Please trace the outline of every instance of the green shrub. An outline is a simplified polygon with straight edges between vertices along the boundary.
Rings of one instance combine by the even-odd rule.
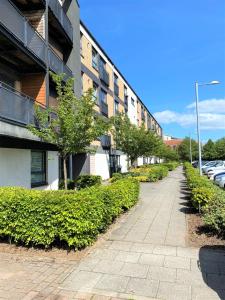
[[[112,175],[112,179],[111,177],[110,182],[114,182],[123,178],[124,176],[124,174],[120,173],[113,173]]]
[[[21,188],[0,188],[0,239],[9,239],[13,242],[20,243],[27,245],[36,245],[48,247],[54,244],[67,246],[79,249],[91,244],[96,238],[98,234],[107,228],[114,218],[137,202],[139,190],[139,183],[133,179],[124,179],[116,182],[109,186],[96,186],[78,191],[49,191],[29,190]]]
[[[215,191],[214,187],[209,187],[199,186],[201,187],[197,187],[193,188],[191,193],[192,195],[192,203],[195,208],[198,209],[201,207],[205,207],[206,206],[214,199],[215,195]]]
[[[140,182],[149,182],[150,181],[148,176],[140,175],[141,176],[132,177],[135,179]]]
[[[68,190],[74,190],[75,188],[75,184],[74,180],[72,180],[68,179],[67,182],[67,186]],[[59,189],[61,190],[65,189],[64,180],[60,180],[59,183]]]
[[[162,165],[167,167],[169,171],[172,171],[179,166],[179,163],[177,162],[169,162],[165,163],[162,163],[164,164]]]
[[[100,185],[102,180],[101,176],[93,175],[80,175],[75,181],[75,185],[78,190],[89,187],[96,185]]]

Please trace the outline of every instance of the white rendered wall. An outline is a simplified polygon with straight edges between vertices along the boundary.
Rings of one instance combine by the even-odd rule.
[[[121,169],[121,173],[124,173],[128,171],[128,167],[127,169],[128,165],[127,157],[124,153],[123,155],[120,155],[120,161]]]
[[[18,149],[4,148],[0,148],[0,186],[18,186],[27,188],[31,188],[31,150]],[[58,189],[58,157],[57,152],[53,151],[49,151],[47,154],[48,161],[47,162],[48,169],[47,170],[47,178],[48,184],[49,185],[37,188],[38,189],[50,190],[54,190]]]
[[[93,173],[90,174],[96,175],[100,175],[104,181],[110,177],[109,160],[109,155],[105,153],[95,153],[94,158],[94,167],[92,170]]]
[[[30,150],[17,149],[1,148],[0,149],[0,186],[19,186],[27,188],[30,188],[31,176],[31,163]]]

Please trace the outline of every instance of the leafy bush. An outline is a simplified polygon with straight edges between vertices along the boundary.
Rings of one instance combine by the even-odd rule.
[[[163,163],[163,166],[167,167],[169,171],[172,171],[179,166],[179,163],[177,162],[166,162],[168,163]]]
[[[189,163],[185,163],[184,167],[187,179],[187,184],[191,191],[191,198],[193,206],[197,208],[201,208],[203,215],[203,219],[206,225],[217,231],[219,233],[225,235],[225,192],[221,189],[213,184],[213,182],[209,180],[205,177],[199,175],[198,170],[194,169]]]
[[[36,245],[48,247],[54,244],[60,244],[79,249],[91,244],[96,238],[98,234],[104,230],[112,221],[116,217],[125,210],[128,209],[136,203],[138,199],[139,189],[139,183],[133,179],[124,179],[116,182],[109,186],[94,186],[77,192],[73,191],[49,191],[29,190],[21,188],[0,188],[0,238],[10,239],[12,242],[21,243],[28,245]]]
[[[111,177],[110,182],[114,182],[121,179],[125,177],[125,175],[121,173],[113,173],[112,175],[112,179]]]
[[[75,185],[78,190],[88,187],[90,187],[96,185],[100,185],[102,180],[101,176],[93,175],[80,175],[75,181]]]
[[[72,180],[68,179],[67,182],[67,189],[70,190],[74,190],[75,188],[75,184],[74,180]],[[65,189],[65,187],[64,180],[60,180],[59,183],[59,189],[61,190]]]
[[[149,182],[150,181],[148,176],[140,175],[141,176],[132,177],[135,179],[140,182]]]

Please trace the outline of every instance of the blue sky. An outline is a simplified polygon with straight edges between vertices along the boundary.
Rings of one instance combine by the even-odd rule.
[[[162,126],[165,133],[179,137],[191,134],[196,138],[194,109],[192,104],[195,99],[194,88],[194,81],[205,82],[213,80],[220,80],[220,85],[201,87],[199,92],[201,113],[202,140],[204,141],[210,138],[216,139],[225,136],[225,0],[219,0],[114,0],[79,0],[81,18],[136,91],[151,112],[155,114]]]

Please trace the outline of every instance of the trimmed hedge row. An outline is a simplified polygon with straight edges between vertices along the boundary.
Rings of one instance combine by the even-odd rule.
[[[189,188],[191,192],[191,199],[193,206],[201,211],[203,215],[203,219],[206,225],[212,229],[217,231],[220,235],[221,234],[225,235],[225,192],[214,184],[214,183],[203,176],[200,176],[198,170],[193,168],[190,163],[185,163],[184,167],[187,179],[187,183]]]
[[[137,168],[131,169],[130,172],[124,173],[114,173],[110,181],[113,182],[114,182],[122,178],[128,178],[132,177],[136,179],[140,182],[155,182],[162,179],[168,175],[168,169],[166,166],[162,165],[144,165],[144,166]]]
[[[123,179],[109,186],[91,187],[77,192],[71,191],[48,191],[28,190],[21,188],[0,188],[0,239],[9,239],[13,242],[20,243],[30,246],[36,245],[41,246],[48,247],[54,244],[67,246],[79,249],[91,244],[96,238],[99,233],[104,231],[107,227],[117,216],[134,205],[137,202],[139,193],[139,183],[134,179]]]

